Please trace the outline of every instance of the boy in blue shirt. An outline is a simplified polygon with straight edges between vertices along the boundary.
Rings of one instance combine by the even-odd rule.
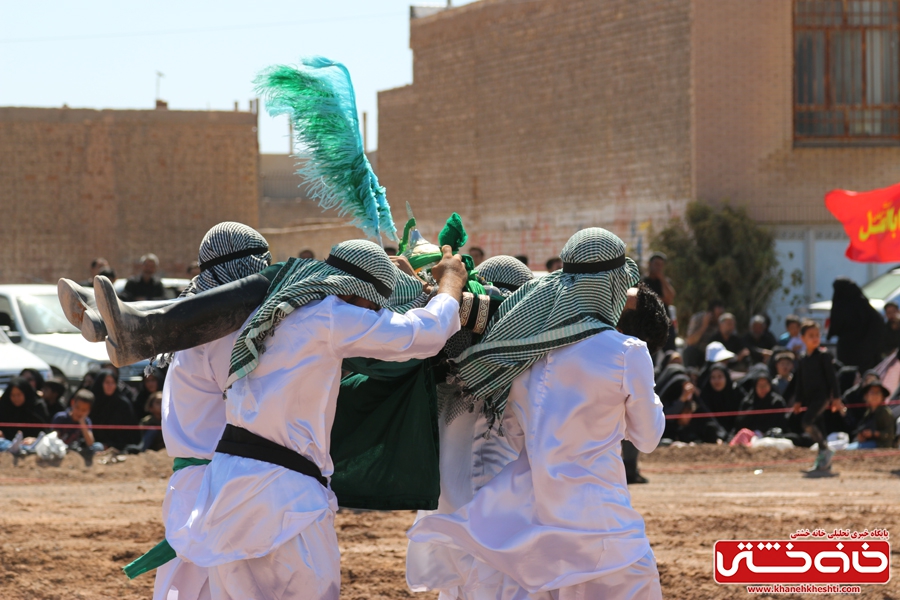
[[[78,428],[54,428],[57,432],[59,438],[68,445],[69,449],[79,453],[85,459],[85,466],[91,467],[94,453],[104,450],[102,444],[95,441],[91,428],[92,424],[89,415],[95,399],[93,393],[88,390],[82,389],[73,396],[68,410],[56,413],[51,420],[51,425],[78,425]]]

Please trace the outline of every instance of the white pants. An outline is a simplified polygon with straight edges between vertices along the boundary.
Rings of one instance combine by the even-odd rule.
[[[207,569],[185,561],[179,558],[175,558],[157,569],[154,590],[153,600],[211,600]]]
[[[450,591],[442,591],[438,600],[625,600],[661,600],[662,596],[657,567],[652,552],[648,552],[642,559],[626,568],[606,576],[577,585],[549,591],[530,594],[508,577],[499,572],[476,589],[470,592],[464,592],[456,588]]]
[[[332,516],[314,523],[303,530],[301,534],[262,557],[236,561],[208,568],[211,596],[213,600],[338,600],[340,593],[340,554]]]

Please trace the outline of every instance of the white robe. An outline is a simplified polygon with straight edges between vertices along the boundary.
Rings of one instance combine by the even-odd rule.
[[[350,305],[333,296],[297,309],[282,321],[268,342],[257,369],[236,382],[227,393],[226,421],[300,453],[317,465],[326,478],[334,472],[329,449],[343,358],[360,357],[396,361],[428,358],[438,353],[447,339],[459,329],[458,302],[447,294],[439,294],[425,307],[400,315],[384,310],[376,312]],[[190,518],[168,538],[175,551],[196,564],[211,568],[211,582],[227,582],[229,597],[248,597],[265,592],[267,598],[304,598],[303,582],[316,581],[321,593],[329,597],[339,588],[340,568],[332,522],[337,506],[334,494],[314,479],[282,467],[252,459],[217,453],[208,467]],[[295,562],[290,570],[272,567]],[[293,562],[298,556],[321,557]],[[265,562],[253,560],[271,555]]]
[[[453,590],[464,598],[541,599],[576,597],[660,597],[658,576],[642,518],[631,506],[619,442],[627,437],[644,453],[655,449],[666,425],[661,405],[654,392],[653,366],[644,342],[609,330],[572,345],[552,351],[514,381],[504,417],[508,438],[522,453],[475,494],[474,500],[451,515],[434,514],[423,518],[408,532],[411,541],[446,546],[452,559],[441,569],[432,569],[430,589]],[[510,413],[519,427],[506,422]],[[516,584],[522,589],[510,595]]]
[[[191,458],[212,459],[226,422],[223,391],[228,374],[231,353],[238,331],[211,343],[175,353],[163,389],[161,424],[167,453],[174,458]],[[207,569],[178,557],[157,569],[153,600],[201,600],[210,598]],[[163,505],[163,520],[167,533],[180,527],[189,517],[195,503],[206,469],[206,465],[196,465],[179,470],[170,477]]]

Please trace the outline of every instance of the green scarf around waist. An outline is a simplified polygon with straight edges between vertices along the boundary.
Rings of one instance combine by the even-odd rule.
[[[124,567],[123,570],[129,579],[133,579],[142,574],[148,571],[153,570],[165,564],[176,557],[176,553],[165,539],[146,553]],[[211,460],[195,458],[175,458],[173,465],[173,473],[191,466],[208,465]]]

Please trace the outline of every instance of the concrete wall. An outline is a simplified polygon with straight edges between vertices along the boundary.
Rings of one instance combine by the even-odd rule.
[[[0,107],[0,283],[55,282],[61,276],[82,280],[89,275],[89,263],[95,256],[106,256],[119,276],[129,276],[141,255],[151,251],[160,257],[163,274],[181,278],[188,263],[196,259],[199,242],[209,227],[225,219],[258,225],[258,150],[255,114],[224,112],[78,110]]]
[[[454,209],[464,217],[474,245],[484,246],[488,253],[528,254],[533,266],[557,254],[568,237],[583,226],[607,226],[631,243],[635,256],[639,246],[646,252],[646,234],[651,223],[661,225],[671,215],[678,215],[692,195],[690,83],[691,11],[690,0],[547,0],[540,2],[486,0],[411,21],[410,43],[414,54],[414,84],[379,94],[379,176],[397,215],[407,200],[413,207],[426,237],[435,238],[443,221]]]

